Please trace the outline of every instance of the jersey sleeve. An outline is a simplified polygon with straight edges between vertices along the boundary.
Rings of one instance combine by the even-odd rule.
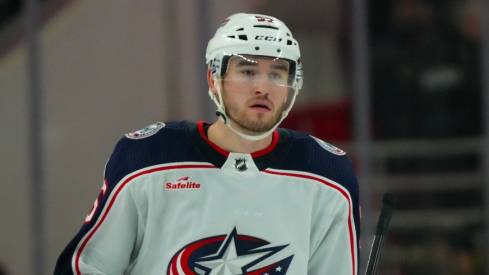
[[[343,274],[354,275],[358,274],[359,243],[360,233],[360,219],[359,186],[351,160],[344,151],[330,144],[312,136],[291,130],[292,145],[287,153],[291,156],[286,158],[278,164],[276,168],[307,172],[321,177],[325,182],[329,182],[338,192],[338,198],[334,201],[324,195],[327,193],[319,193],[317,199],[320,203],[316,206],[318,208],[313,220],[315,224],[311,233],[315,236],[311,243],[313,247],[310,252],[308,274]],[[333,222],[327,217],[334,217]]]
[[[106,165],[104,175],[104,184],[80,230],[64,250],[58,259],[54,274],[123,274],[131,260],[131,256],[137,237],[138,211],[136,202],[130,188],[123,188],[128,179],[125,168],[123,139],[119,142]]]
[[[359,214],[358,201],[358,188],[345,189],[345,195],[339,197],[333,201],[325,202],[320,206],[325,211],[320,211],[320,215],[324,215],[333,216],[332,222],[326,224],[322,223],[319,227],[320,237],[315,243],[317,243],[316,248],[310,256],[308,274],[335,275],[358,275],[358,265],[359,252],[358,248],[359,242],[358,238],[359,234],[359,222],[358,218]],[[356,186],[356,178],[352,178],[354,186]],[[321,216],[316,218],[321,221]]]

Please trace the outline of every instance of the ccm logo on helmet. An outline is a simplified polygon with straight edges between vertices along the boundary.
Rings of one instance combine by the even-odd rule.
[[[259,16],[255,16],[259,22],[265,22],[272,23],[275,21],[271,18],[270,18]]]
[[[255,37],[255,40],[259,40],[272,41],[276,41],[277,39],[276,37],[270,36],[263,36],[259,35]]]

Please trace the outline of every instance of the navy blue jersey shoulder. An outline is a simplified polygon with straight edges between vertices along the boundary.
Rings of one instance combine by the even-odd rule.
[[[356,179],[351,162],[346,153],[335,147],[323,141],[306,134],[297,131],[289,130],[291,133],[291,144],[285,157],[277,165],[271,168],[291,170],[297,170],[316,174],[327,178],[342,184],[346,182],[356,181]]]
[[[130,138],[128,134],[118,142],[111,156],[106,168],[106,176],[109,182],[116,183],[126,175],[138,170],[146,167],[168,163],[183,162],[200,162],[205,161],[194,145],[185,127],[186,121],[179,122],[170,122],[164,123],[162,128],[150,136],[142,138]]]

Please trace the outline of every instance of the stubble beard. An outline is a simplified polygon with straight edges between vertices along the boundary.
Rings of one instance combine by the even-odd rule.
[[[239,111],[239,107],[234,104],[227,104],[226,96],[223,96],[224,103],[226,110],[226,114],[229,120],[230,118],[235,126],[240,129],[242,133],[254,136],[268,131],[274,127],[280,120],[282,107],[282,103],[276,110],[272,117],[268,119],[265,118],[266,114],[257,114],[256,117],[251,118],[243,111]],[[264,99],[262,98],[254,98],[257,99]]]

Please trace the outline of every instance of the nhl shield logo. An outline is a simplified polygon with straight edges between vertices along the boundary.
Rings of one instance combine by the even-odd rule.
[[[235,161],[234,165],[235,169],[241,172],[246,171],[248,169],[248,165],[245,158],[236,158]]]

